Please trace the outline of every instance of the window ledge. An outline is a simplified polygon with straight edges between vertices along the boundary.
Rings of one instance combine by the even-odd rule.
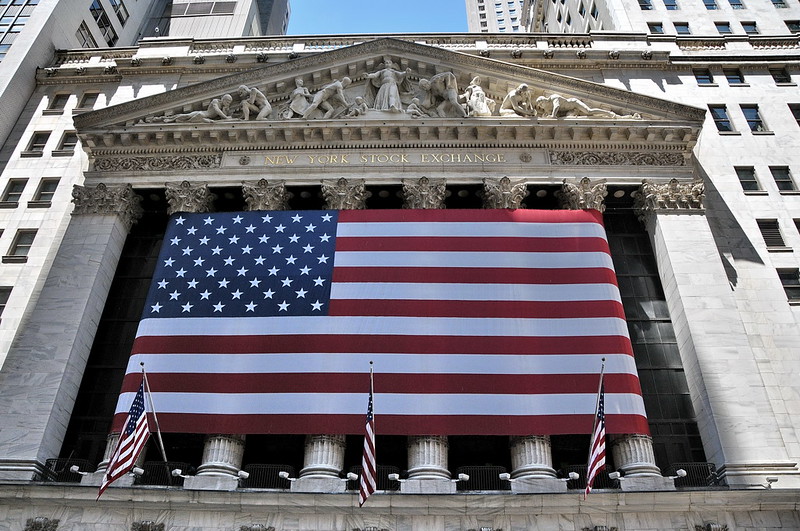
[[[741,132],[737,131],[718,131],[719,134],[725,136],[741,136]]]
[[[697,86],[700,87],[719,87],[719,84],[715,83],[698,83]]]
[[[13,209],[18,207],[20,204],[16,201],[0,201],[0,209]]]
[[[73,109],[72,114],[74,115],[92,111],[93,109],[89,107],[90,108],[81,107],[77,107]]]
[[[775,135],[775,132],[773,131],[751,131],[753,135],[760,135],[762,136]]]
[[[786,195],[791,196],[796,195],[800,195],[800,191],[796,190],[782,190],[778,192],[781,194],[779,195]]]
[[[767,249],[768,252],[793,252],[792,248],[784,246],[780,247],[772,247],[768,246]]]
[[[27,256],[5,255],[2,258],[2,263],[27,263]]]
[[[61,115],[64,113],[64,109],[44,109],[41,114],[46,116],[48,115],[52,116],[57,115]]]
[[[25,150],[20,153],[20,157],[42,157],[43,155],[43,151],[33,151]]]
[[[788,302],[790,306],[800,306],[800,300],[789,300]]]
[[[52,203],[51,201],[39,200],[32,200],[27,203],[28,208],[47,208],[51,207]]]
[[[776,82],[776,86],[784,87],[797,86],[797,83],[791,82]]]
[[[51,153],[52,156],[63,157],[67,156],[71,156],[73,155],[75,151],[73,150],[53,150]]]
[[[765,196],[769,193],[765,190],[745,190],[744,193],[745,195],[760,196]]]
[[[748,83],[729,83],[729,87],[750,87],[750,84]]]

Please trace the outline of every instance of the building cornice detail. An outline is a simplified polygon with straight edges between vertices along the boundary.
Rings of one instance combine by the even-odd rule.
[[[364,179],[356,180],[348,180],[344,177],[337,180],[324,180],[322,183],[322,193],[325,200],[326,208],[333,210],[360,210],[366,208],[366,200],[368,195]]]
[[[563,209],[578,210],[593,209],[603,213],[605,210],[604,200],[608,193],[605,179],[597,180],[593,181],[586,176],[579,180],[570,181],[566,179],[563,182],[561,190],[555,193]]]
[[[72,200],[75,206],[72,215],[117,215],[128,229],[141,217],[143,211],[140,205],[141,197],[134,192],[130,184],[122,186],[113,186],[109,187],[102,183],[93,188],[79,185],[73,185]]]
[[[112,156],[106,157],[96,157],[93,161],[93,170],[106,172],[125,171],[156,171],[185,170],[218,168],[221,163],[221,155],[217,154],[207,155],[182,155],[135,157],[128,156],[116,157]]]
[[[696,179],[691,182],[682,182],[672,178],[669,182],[662,183],[644,179],[639,189],[634,195],[634,209],[640,219],[644,220],[649,213],[700,213],[704,211],[704,205],[705,191],[702,179]]]
[[[484,208],[493,209],[516,209],[522,207],[522,202],[529,193],[527,186],[526,181],[522,180],[513,181],[507,177],[503,177],[499,179],[483,179],[484,188],[483,193],[483,198]]]
[[[446,183],[445,179],[430,179],[426,177],[422,177],[417,180],[402,180],[402,186],[404,201],[403,208],[414,209],[441,209],[445,208],[444,202],[446,191],[445,187]]]
[[[266,179],[262,179],[256,182],[244,182],[242,185],[243,194],[246,204],[246,210],[252,211],[257,210],[286,210],[289,208],[288,199],[288,195],[284,181],[270,183]]]
[[[634,152],[612,151],[550,151],[550,160],[553,165],[574,165],[605,166],[609,165],[624,166],[687,166],[687,154],[680,152],[644,152],[638,151]]]
[[[172,183],[167,183],[165,193],[169,206],[166,212],[170,215],[180,212],[202,213],[213,211],[213,202],[216,198],[215,194],[211,193],[207,185],[203,184],[196,185],[186,181],[184,181],[178,184]]]

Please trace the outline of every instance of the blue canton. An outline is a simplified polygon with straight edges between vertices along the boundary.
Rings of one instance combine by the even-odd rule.
[[[253,211],[251,212],[198,214],[178,213],[170,219],[142,318],[208,317],[249,317],[327,315],[334,258],[337,213],[333,211]]]

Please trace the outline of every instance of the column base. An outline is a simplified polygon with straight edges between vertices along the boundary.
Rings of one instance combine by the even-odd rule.
[[[239,485],[239,481],[238,477],[226,475],[203,475],[199,476],[190,476],[184,479],[183,490],[203,490],[226,491],[235,491]]]
[[[403,494],[455,494],[457,491],[456,483],[446,479],[408,479],[401,482],[400,492]]]
[[[39,480],[46,475],[46,467],[41,463],[35,460],[22,460],[0,459],[0,480],[16,480],[31,481]]]
[[[80,484],[86,486],[94,486],[99,488],[102,482],[105,472],[103,471],[91,473],[81,477]],[[133,487],[136,478],[131,474],[127,474],[114,481],[108,488],[117,487]]]
[[[554,478],[545,478],[541,477],[539,478],[521,479],[511,482],[511,492],[514,494],[530,494],[567,492],[567,482]]]
[[[346,492],[346,481],[340,479],[336,477],[301,477],[291,483],[291,492],[310,493],[342,493]]]
[[[637,476],[635,477],[623,477],[620,481],[620,486],[622,491],[675,491],[676,489],[673,479],[660,476]]]

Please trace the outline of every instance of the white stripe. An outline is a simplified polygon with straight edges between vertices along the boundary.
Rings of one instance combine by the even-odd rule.
[[[184,335],[203,336],[222,335],[227,336],[250,335],[266,336],[271,335],[332,335],[349,334],[372,335],[444,336],[521,337],[628,336],[625,319],[614,318],[526,319],[423,317],[305,316],[279,317],[223,318],[219,317],[193,318],[145,319],[141,322],[136,336],[165,336]]]
[[[270,373],[296,373],[300,372],[365,374],[371,360],[385,372],[400,374],[505,374],[514,375],[537,374],[599,374],[602,358],[606,358],[606,372],[637,375],[634,358],[627,354],[538,355],[460,354],[330,353],[317,353],[255,354],[137,354],[130,358],[127,370],[129,374],[141,373],[140,361],[145,363],[149,373],[190,373],[213,374]]]
[[[334,267],[405,267],[512,268],[524,269],[537,268],[604,268],[613,269],[613,263],[609,254],[601,252],[501,252],[443,251],[336,251]]]
[[[596,395],[592,393],[580,394],[505,395],[501,394],[417,394],[381,393],[381,415],[495,415],[500,416],[593,414]],[[363,415],[363,393],[166,393],[154,392],[154,398],[159,404],[159,413],[210,414],[327,414],[331,415],[346,414]],[[616,394],[606,393],[607,414],[635,414],[645,416],[642,396],[626,393]],[[128,393],[122,393],[120,403],[126,401]],[[118,404],[116,413],[122,412]]]
[[[594,301],[608,300],[621,301],[618,288],[612,284],[460,284],[434,283],[415,283],[346,282],[331,284],[331,299],[435,300],[466,301]]]
[[[379,237],[383,236],[400,237],[414,236],[473,237],[530,237],[553,238],[594,237],[606,239],[605,230],[599,223],[588,221],[575,223],[561,222],[543,223],[533,222],[424,222],[339,222],[337,229],[337,237]]]

